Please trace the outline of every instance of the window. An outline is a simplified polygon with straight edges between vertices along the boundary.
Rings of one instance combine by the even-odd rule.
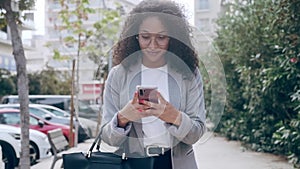
[[[30,125],[38,125],[39,123],[40,122],[36,119],[30,116],[30,117],[29,121]]]
[[[7,114],[3,114],[3,118],[5,119],[3,119],[5,122],[5,124],[13,125],[17,125],[20,124],[20,114],[18,113],[5,113]]]
[[[64,109],[64,105],[66,101],[69,98],[58,97],[48,98],[50,97],[45,97],[41,96],[41,97],[34,98],[30,98],[30,100],[32,103],[41,104],[51,105],[59,108]]]
[[[2,115],[4,114],[0,114],[0,124],[6,124],[6,120],[4,116]]]
[[[55,9],[60,9],[61,7],[59,0],[53,0],[53,1],[50,7],[48,8]]]
[[[205,32],[209,32],[210,30],[210,28],[209,19],[199,19],[198,22],[197,26],[200,31]]]
[[[200,10],[205,10],[209,9],[209,1],[207,0],[199,0],[199,6],[198,6]]]
[[[41,110],[34,108],[29,108],[29,112],[39,117],[44,117],[48,114],[46,113]]]
[[[34,20],[34,14],[32,13],[25,13],[24,16],[25,20],[35,21]]]

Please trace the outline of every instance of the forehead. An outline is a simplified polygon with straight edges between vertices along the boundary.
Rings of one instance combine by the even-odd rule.
[[[156,33],[160,33],[167,32],[167,30],[165,26],[157,16],[152,16],[145,18],[142,22],[139,28],[139,32],[143,32]]]

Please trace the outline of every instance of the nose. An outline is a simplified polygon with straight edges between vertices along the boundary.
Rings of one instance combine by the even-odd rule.
[[[149,47],[151,49],[159,48],[158,47],[158,45],[156,41],[156,37],[151,37],[149,44],[148,48]]]

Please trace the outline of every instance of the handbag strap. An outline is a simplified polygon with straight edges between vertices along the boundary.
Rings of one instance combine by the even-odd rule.
[[[99,133],[93,142],[91,146],[86,154],[86,158],[92,157],[91,156],[92,152],[96,144],[97,144],[97,148],[95,149],[100,150],[101,139],[101,135],[103,130],[103,127],[106,125],[103,125],[100,129]],[[125,148],[122,149],[124,150],[122,154],[122,158],[123,160],[127,159],[126,157]]]
[[[100,148],[101,137],[102,131],[102,126],[99,133],[93,142],[91,146],[86,154],[86,157],[89,158],[90,157],[93,150],[96,144],[98,144],[97,147],[98,151]]]

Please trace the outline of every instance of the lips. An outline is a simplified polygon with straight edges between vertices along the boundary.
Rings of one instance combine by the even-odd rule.
[[[160,51],[146,51],[147,55],[152,56],[156,56],[160,54]]]

